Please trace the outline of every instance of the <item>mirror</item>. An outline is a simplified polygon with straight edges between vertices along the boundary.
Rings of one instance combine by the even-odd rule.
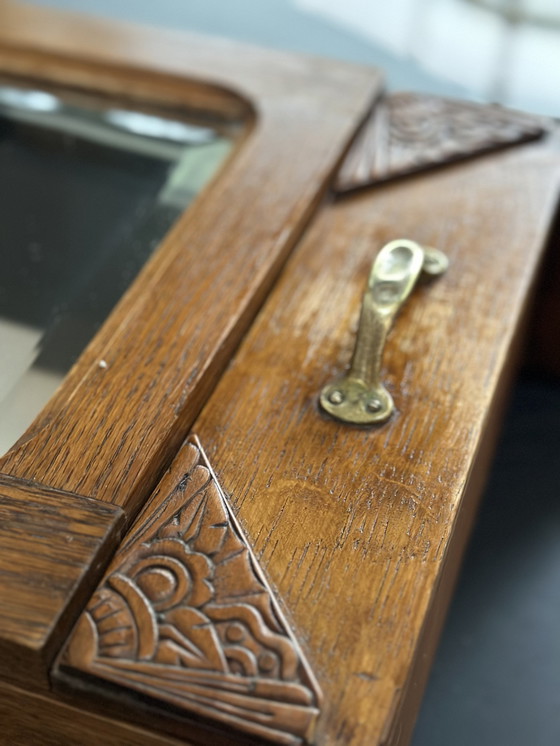
[[[192,121],[179,113],[158,112],[122,107],[100,97],[40,90],[0,80],[0,449],[3,454],[27,429],[175,221],[223,163],[233,144],[234,127]]]

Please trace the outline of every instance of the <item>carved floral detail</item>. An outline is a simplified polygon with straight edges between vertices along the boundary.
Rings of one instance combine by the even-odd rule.
[[[387,96],[377,103],[373,112],[360,135],[356,140],[342,166],[335,184],[335,191],[342,193],[450,162],[462,159],[507,146],[535,139],[543,134],[542,122],[536,117],[507,109],[497,105],[485,105],[448,99],[421,94],[400,93]]]
[[[147,509],[141,514],[76,626],[58,665],[67,671],[81,671],[142,693],[163,702],[281,744],[296,744],[311,739],[318,712],[320,693],[307,664],[226,501],[197,441],[186,445],[187,472],[164,499],[155,495]]]

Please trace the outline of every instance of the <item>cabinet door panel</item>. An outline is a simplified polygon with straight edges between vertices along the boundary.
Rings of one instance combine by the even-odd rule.
[[[551,142],[521,147],[326,205],[297,249],[230,366],[193,426],[218,480],[292,628],[294,637],[318,683],[316,741],[322,744],[407,744],[432,656],[491,455],[519,345],[527,303],[546,242],[560,181],[560,157]],[[449,255],[450,269],[439,281],[418,287],[397,320],[384,357],[383,376],[396,402],[397,414],[384,426],[364,429],[342,424],[321,413],[317,398],[324,384],[343,373],[352,349],[361,296],[373,257],[382,245],[400,234],[442,249]],[[114,711],[114,683],[127,698],[131,720],[138,716],[133,696],[139,689],[162,714],[171,701],[176,715],[194,674],[185,656],[162,658],[160,626],[156,653],[140,665],[141,677],[125,651],[110,660],[102,647],[88,646],[78,630],[54,675],[68,695],[88,694],[88,676],[96,677],[89,697],[105,696]],[[164,532],[174,531],[184,539],[191,535],[179,516],[171,527],[156,494],[145,510]],[[216,599],[211,593],[195,608],[211,617]],[[172,735],[180,732],[176,720],[157,724]],[[182,704],[186,731],[193,704]],[[164,587],[156,582],[146,592],[155,596]],[[305,736],[294,727],[290,733],[296,743]],[[201,534],[212,560],[214,545]],[[119,567],[126,563],[127,544],[123,545]],[[214,703],[222,701],[222,688],[217,686]],[[210,663],[194,668],[209,675]],[[128,571],[140,582],[131,560]],[[155,549],[151,538],[142,551]]]

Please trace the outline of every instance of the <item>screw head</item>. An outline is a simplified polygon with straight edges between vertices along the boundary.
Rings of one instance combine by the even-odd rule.
[[[366,410],[373,413],[378,412],[381,410],[382,406],[381,402],[376,398],[370,398],[366,403]]]
[[[342,392],[338,390],[334,390],[328,395],[328,399],[330,403],[336,405],[340,405],[344,400],[344,396]]]

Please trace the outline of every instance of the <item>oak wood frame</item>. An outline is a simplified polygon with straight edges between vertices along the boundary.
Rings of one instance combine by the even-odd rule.
[[[171,32],[155,32],[8,4],[1,9],[0,66],[5,71],[69,86],[91,88],[132,99],[202,108],[245,119],[249,130],[220,174],[180,219],[25,436],[0,461],[0,471],[17,476],[30,475],[44,484],[116,504],[134,514],[151,489],[155,478],[180,443],[325,190],[357,128],[379,92],[380,76],[373,70],[264,52],[226,41],[214,42]],[[126,410],[114,417],[115,398],[127,390]],[[158,386],[152,386],[153,370],[158,370]],[[108,369],[99,369],[99,359],[107,361]],[[195,291],[185,297],[188,284]]]
[[[0,6],[0,71],[33,81],[167,107],[181,107],[243,122],[245,129],[225,167],[176,224],[24,436],[0,461],[0,473],[19,480],[25,498],[25,479],[65,493],[67,499],[93,498],[114,505],[113,511],[99,510],[106,525],[105,546],[92,548],[90,557],[75,557],[78,564],[98,567],[83,578],[80,597],[92,588],[115,547],[123,514],[128,521],[135,515],[175,453],[320,200],[359,126],[380,92],[381,76],[370,69],[258,50],[238,44],[161,31],[152,31],[5,1]],[[37,628],[11,592],[13,578],[3,591],[11,598],[9,626],[0,620],[1,642],[27,648],[34,665],[15,673],[7,661],[0,669],[5,677],[41,688],[47,687],[46,674],[54,653],[53,639],[62,640],[75,616],[66,612],[78,588],[68,583],[66,600]],[[33,540],[20,535],[19,556],[28,552]],[[9,567],[14,560],[13,550],[0,557],[0,566]],[[24,565],[17,582],[31,593]]]
[[[284,600],[322,678],[330,708],[319,732],[320,743],[406,744],[425,677],[490,455],[508,378],[512,369],[526,301],[537,270],[560,179],[560,161],[554,148],[538,146],[407,182],[322,211],[254,325],[233,364],[211,396],[195,425],[256,551]],[[383,473],[363,482],[365,463],[376,459],[376,439],[356,430],[338,433],[335,423],[318,419],[311,397],[348,355],[354,299],[359,297],[372,242],[382,243],[404,228],[418,238],[453,250],[453,273],[447,285],[422,291],[419,305],[411,305],[398,325],[404,347],[419,363],[417,372],[408,374],[400,402],[403,412],[382,435],[398,478]],[[340,631],[344,661],[335,660],[324,644],[334,640],[328,618],[317,618],[313,594],[298,594],[293,587],[306,583],[308,571],[318,592],[325,577],[317,547],[312,545],[307,569],[303,561],[309,526],[325,531],[333,557],[339,549],[356,558],[352,570],[362,574],[352,524],[344,523],[347,503],[353,520],[371,521],[366,492],[375,493],[380,524],[372,527],[370,549],[393,570],[391,585],[402,590],[374,613],[373,635],[359,616]],[[147,731],[78,710],[39,691],[28,696],[7,684],[0,686],[7,702],[9,743],[25,743],[19,730],[27,715],[10,712],[10,707],[37,707],[42,724],[76,744],[96,743],[101,732],[108,742],[174,743],[185,727],[179,718],[165,723],[169,736],[154,733],[158,712],[140,710],[135,718]],[[428,385],[438,386],[437,360],[422,356],[425,347],[444,340],[449,321],[446,309],[475,297],[489,311],[508,311],[485,326],[472,310],[458,315],[472,335],[458,357],[446,359],[446,386],[435,397],[453,410],[440,412],[439,435],[455,446],[449,458],[438,461],[437,446],[422,438],[427,449],[419,465],[411,464],[406,429],[428,430],[431,411]],[[228,329],[225,351],[215,347],[205,370],[213,385],[242,332],[316,202],[334,163],[345,148],[341,139],[315,174],[313,196],[292,226],[293,236],[279,249],[267,274],[238,314],[235,330]],[[63,458],[54,465],[70,469],[62,476],[32,452],[45,430],[40,422],[26,449],[24,443],[5,460],[3,468],[16,475],[36,473],[67,488],[84,477]],[[96,496],[121,504],[131,515],[157,477],[147,468],[122,483],[138,485],[137,499],[129,503],[122,485],[105,490],[96,477],[80,483],[92,486]],[[266,330],[281,329],[280,345],[292,355],[275,361],[274,373],[257,387],[262,407],[245,410],[242,405],[252,401],[242,377],[249,371],[256,380],[276,349]],[[323,443],[328,441],[339,474],[353,474],[344,484],[345,499],[331,502],[325,496]],[[95,341],[71,376],[77,390],[95,385],[96,361],[107,353]],[[211,92],[192,86],[208,103],[236,115],[251,109],[215,88]],[[208,394],[203,382],[193,386],[178,428],[183,434]],[[26,69],[30,75],[46,54],[12,52],[9,56],[13,71]],[[280,542],[290,540],[297,555],[287,568],[271,540],[271,525]],[[357,613],[366,613],[362,598],[372,581],[381,594],[386,576],[376,573],[360,581]],[[147,448],[155,472],[172,455],[175,443],[173,431],[161,454]],[[340,301],[329,318],[315,319],[314,304],[322,296]],[[431,204],[445,205],[451,220],[444,228],[429,221],[427,210]],[[334,294],[331,277],[317,269],[319,246],[329,258],[338,289]],[[278,402],[292,413],[279,435],[270,433],[270,421],[279,422]],[[131,314],[141,307],[140,292],[133,288],[120,305]],[[65,405],[61,394],[45,413],[62,426]],[[495,241],[506,236],[513,248],[503,268]],[[407,370],[404,354],[395,347],[389,360],[391,369]],[[506,190],[512,202],[495,214],[491,201]],[[419,420],[407,419],[419,390],[422,394]],[[308,462],[299,466],[293,443],[303,444]],[[496,295],[477,285],[483,276],[496,282]],[[48,59],[58,79],[64,80],[64,64]],[[276,480],[270,462],[273,453],[282,467],[282,476]],[[347,244],[357,248],[350,266],[343,265]],[[522,199],[532,221],[526,222],[516,209]],[[79,716],[89,730],[77,732],[71,721]],[[84,85],[89,74],[84,66],[73,80]],[[429,477],[435,467],[443,468],[447,481]],[[346,697],[342,686],[351,674],[352,689]],[[368,634],[369,648],[352,642]],[[431,547],[422,549],[423,532],[430,536]],[[221,193],[222,176],[208,192]],[[424,306],[434,292],[436,310]],[[244,158],[243,146],[229,166]],[[408,205],[404,222],[399,211],[402,204]],[[358,668],[360,650],[367,667]],[[294,330],[284,322],[300,319]],[[340,123],[348,140],[352,133]],[[291,474],[291,484],[280,483]],[[118,699],[113,714],[118,718]]]

